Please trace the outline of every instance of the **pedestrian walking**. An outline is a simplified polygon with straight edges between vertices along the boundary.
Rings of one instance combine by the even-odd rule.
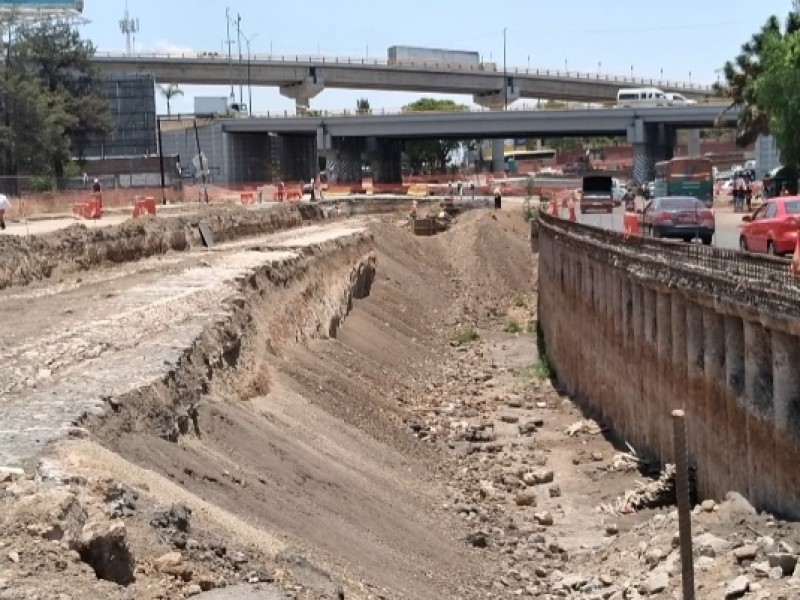
[[[494,206],[495,210],[501,210],[502,200],[501,191],[499,187],[494,188]]]

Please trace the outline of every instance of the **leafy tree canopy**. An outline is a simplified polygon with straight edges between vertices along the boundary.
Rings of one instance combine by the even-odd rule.
[[[83,149],[92,139],[106,134],[112,129],[108,104],[98,93],[98,79],[91,66],[91,58],[95,50],[90,43],[81,39],[77,31],[63,23],[52,22],[16,28],[11,42],[7,45],[8,55],[1,69],[2,115],[0,122],[0,167],[6,175],[27,174],[62,176],[73,155],[81,156]]]
[[[451,139],[442,139],[438,140],[423,140],[407,142],[406,151],[410,163],[414,172],[429,171],[446,171],[453,152],[462,146],[460,141]],[[469,110],[466,105],[459,104],[450,99],[437,99],[424,97],[403,107],[403,112],[456,112]]]
[[[788,17],[784,27],[776,16],[772,16],[751,39],[742,45],[740,54],[733,60],[726,63],[724,67],[724,82],[714,86],[718,95],[732,98],[732,107],[741,108],[741,114],[736,133],[736,140],[739,145],[745,146],[754,142],[758,136],[770,132],[770,120],[769,107],[763,104],[769,93],[762,91],[759,99],[760,80],[780,63],[776,56],[782,54],[800,30],[800,14],[793,12]]]

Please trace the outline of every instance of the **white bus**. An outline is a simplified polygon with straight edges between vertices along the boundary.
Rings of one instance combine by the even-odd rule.
[[[623,108],[669,106],[669,101],[666,94],[661,90],[657,88],[636,88],[632,89],[619,89],[617,96],[617,105]]]

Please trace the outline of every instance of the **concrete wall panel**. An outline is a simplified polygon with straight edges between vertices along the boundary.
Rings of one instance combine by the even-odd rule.
[[[549,357],[563,385],[643,455],[669,462],[675,459],[671,441],[671,410],[683,407],[688,417],[690,462],[696,469],[699,496],[721,499],[731,489],[746,495],[757,508],[800,519],[800,477],[796,476],[800,458],[800,336],[791,321],[760,312],[747,297],[738,306],[707,291],[713,285],[678,286],[647,274],[646,259],[631,251],[620,261],[620,251],[544,223],[538,226],[540,319]],[[675,267],[656,261],[658,271],[669,279]]]

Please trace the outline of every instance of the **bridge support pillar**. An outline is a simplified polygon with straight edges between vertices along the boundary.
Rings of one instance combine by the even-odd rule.
[[[375,140],[374,150],[372,153],[373,182],[379,184],[397,184],[402,183],[402,143],[400,139],[379,138]]]
[[[281,179],[288,181],[301,181],[306,183],[316,176],[318,171],[317,148],[317,142],[316,137],[295,135],[281,135],[280,154],[280,163]]]
[[[497,91],[487,92],[473,95],[473,101],[481,107],[493,110],[502,110],[513,103],[520,99],[521,95],[519,87],[514,84],[513,77],[508,77],[506,83],[506,89],[501,88]]]
[[[299,115],[307,114],[310,107],[310,99],[315,97],[324,90],[324,83],[322,79],[317,77],[313,71],[310,76],[301,81],[279,87],[281,95],[295,100],[296,104],[296,113]]]
[[[327,155],[328,176],[331,183],[361,183],[362,177],[362,156],[365,149],[365,138],[332,138],[331,143],[331,149]]]
[[[641,119],[636,119],[632,125],[628,127],[627,136],[629,143],[633,145],[633,177],[635,182],[640,185],[652,180],[655,175],[655,164],[660,161],[667,160],[673,158],[676,139],[676,130],[661,124],[647,124]]]
[[[768,454],[757,449],[773,448],[773,438],[771,434],[771,424],[774,420],[772,340],[768,331],[759,323],[747,321],[744,326],[745,370],[745,407],[748,412],[747,425],[747,449],[748,498],[756,505],[763,505],[774,493],[774,461],[770,460],[759,460],[759,454],[763,457]]]
[[[689,130],[688,134],[687,157],[697,157],[701,156],[701,143],[700,130],[694,129],[693,130]]]
[[[505,170],[505,140],[501,138],[492,139],[492,173],[503,173]]]

